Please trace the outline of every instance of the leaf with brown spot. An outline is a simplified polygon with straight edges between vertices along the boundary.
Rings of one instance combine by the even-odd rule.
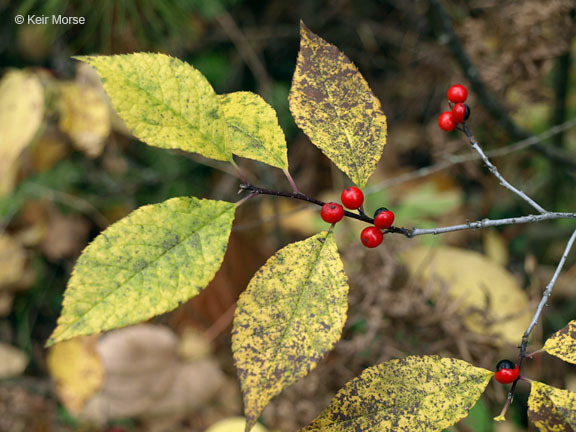
[[[572,432],[576,430],[576,393],[570,392],[566,390],[558,389],[534,380],[531,384],[531,390],[528,402],[528,417],[541,432]]]
[[[468,415],[468,411],[473,407],[493,375],[492,371],[473,366],[461,360],[434,356],[413,356],[403,359],[393,360],[368,368],[359,376],[350,381],[336,395],[326,410],[302,431],[363,432],[379,431],[410,432],[421,432],[439,431],[452,425]]]
[[[305,25],[301,22],[301,42],[295,74],[289,96],[289,107],[298,126],[306,133],[313,143],[360,187],[364,187],[374,171],[386,143],[387,123],[381,105],[356,67],[338,48],[311,32]]]
[[[545,343],[542,349],[548,353],[557,357],[569,363],[576,364],[576,319],[567,324],[566,326],[549,337]]]
[[[284,389],[309,373],[340,338],[343,326],[346,319],[348,284],[333,235],[331,231],[320,233],[300,242],[290,244],[279,251],[255,274],[245,292],[240,296],[235,314],[232,337],[232,348],[244,398],[245,412],[247,419],[247,431],[253,427],[261,413],[270,400]]]

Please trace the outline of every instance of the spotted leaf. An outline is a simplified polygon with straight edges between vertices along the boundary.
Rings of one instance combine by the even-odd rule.
[[[473,407],[494,374],[490,371],[475,367],[461,360],[431,356],[412,356],[404,359],[393,360],[368,368],[359,376],[350,381],[338,393],[324,412],[302,431],[362,432],[367,431],[421,432],[439,431],[452,425],[468,415],[469,409]]]
[[[363,187],[375,169],[386,141],[387,123],[381,105],[354,64],[338,49],[310,31],[305,25],[301,22],[301,45],[289,98],[289,106],[297,124],[308,136],[312,142],[359,186]]]
[[[116,111],[137,138],[152,146],[195,152],[209,158],[227,161],[231,159],[232,155],[228,147],[228,133],[224,115],[217,96],[213,89],[204,76],[192,66],[177,59],[163,54],[135,53],[135,54],[107,56],[81,56],[76,58],[88,63],[96,69],[102,79],[103,85]]]
[[[312,370],[339,339],[346,317],[348,284],[332,232],[322,232],[303,241],[291,244],[278,251],[254,276],[245,292],[240,297],[234,319],[232,339],[232,348],[242,389],[247,420],[247,431],[251,429],[264,408],[272,398]]]
[[[226,249],[236,206],[227,202],[186,198],[174,198],[162,203],[141,207],[104,231],[86,248],[78,260],[65,293],[62,312],[56,329],[48,341],[48,345],[80,335],[85,335],[137,323],[173,309],[197,294],[209,283],[220,266]]]
[[[576,364],[576,320],[573,320],[566,326],[549,337],[545,343],[542,349],[548,353],[570,363]]]
[[[528,417],[540,431],[547,432],[573,432],[576,428],[576,393],[565,390],[558,389],[536,381],[531,382],[531,390],[528,402]]]
[[[236,92],[218,96],[225,116],[229,134],[231,152],[239,156],[249,158],[286,170],[288,169],[286,140],[283,132],[279,125],[276,113],[273,108],[269,105],[259,95],[249,92]]]

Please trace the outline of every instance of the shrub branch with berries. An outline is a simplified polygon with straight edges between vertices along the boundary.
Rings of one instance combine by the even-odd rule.
[[[247,431],[252,428],[271,399],[315,368],[340,339],[347,314],[348,284],[334,236],[335,225],[346,216],[368,224],[360,233],[361,244],[371,249],[380,246],[386,234],[400,234],[406,237],[575,217],[574,213],[550,212],[506,181],[484,153],[466,124],[471,110],[465,103],[469,92],[463,85],[454,85],[447,91],[451,110],[441,114],[437,122],[444,131],[460,130],[500,183],[537,212],[506,219],[472,221],[458,225],[428,229],[394,226],[395,213],[382,206],[371,216],[364,213],[364,189],[386,145],[387,123],[381,105],[353,63],[340,51],[302,25],[300,50],[289,99],[290,109],[298,125],[310,139],[356,185],[343,189],[340,203],[325,203],[300,191],[289,172],[285,138],[273,109],[255,93],[243,92],[217,95],[203,75],[191,66],[167,55],[138,53],[129,55],[78,57],[96,68],[115,109],[137,138],[153,146],[197,153],[209,158],[230,163],[238,175],[243,198],[235,203],[190,197],[173,198],[161,203],[142,207],[104,230],[85,250],[77,262],[64,297],[63,310],[47,345],[144,321],[177,307],[206,288],[223,261],[237,207],[261,195],[301,200],[319,206],[322,219],[331,225],[327,230],[282,248],[259,269],[238,301],[233,323],[232,348],[244,399]],[[320,415],[303,430],[360,431],[386,431],[399,430],[422,431],[442,430],[465,418],[492,378],[512,386],[499,421],[504,417],[519,380],[533,385],[528,405],[530,418],[541,431],[553,424],[563,426],[553,430],[568,430],[576,424],[575,394],[521,376],[522,362],[533,355],[526,352],[530,335],[543,310],[576,237],[575,231],[522,339],[517,363],[503,360],[493,372],[456,359],[433,356],[413,356],[374,365],[346,385]],[[255,159],[283,171],[292,191],[277,191],[249,183],[233,156]],[[576,357],[570,349],[576,342],[574,321],[548,340],[542,350],[575,364]]]

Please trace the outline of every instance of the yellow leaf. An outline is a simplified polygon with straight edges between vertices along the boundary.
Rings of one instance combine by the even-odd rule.
[[[197,294],[208,285],[223,260],[235,212],[235,204],[225,202],[182,197],[168,200],[163,203],[141,207],[125,218],[107,228],[86,248],[78,260],[64,296],[63,309],[56,329],[48,341],[48,345],[80,335],[91,334],[140,322],[162,313],[168,312]]]
[[[135,136],[150,145],[163,148],[177,149],[198,153],[206,157],[226,161],[231,160],[232,156],[228,146],[228,133],[224,115],[217,96],[205,77],[192,66],[177,59],[163,54],[136,53],[127,55],[103,56],[84,56],[76,58],[92,65],[102,78],[103,85],[115,109]]]
[[[98,91],[92,88],[78,85],[74,83],[65,83],[60,86],[61,102],[61,114],[59,124],[60,129],[69,135],[75,147],[82,151],[92,158],[99,156],[102,152],[107,138],[111,129],[110,115],[107,103],[102,97]]]
[[[235,314],[232,337],[232,349],[243,393],[247,425],[246,431],[250,430],[269,401],[284,389],[309,373],[340,338],[346,317],[348,284],[332,232],[322,232],[301,242],[293,243],[278,251],[254,276],[245,292],[240,296]]]
[[[16,171],[15,162],[21,153],[34,137],[41,125],[44,113],[44,92],[40,81],[36,75],[16,70],[7,73],[0,82],[0,196],[9,192],[13,189]]]
[[[531,390],[528,402],[528,417],[541,432],[573,432],[576,428],[576,394],[568,391],[555,388],[534,380],[531,384]]]
[[[491,229],[489,230],[485,230],[483,234],[483,243],[485,255],[496,263],[501,265],[506,266],[509,260],[507,243],[501,234],[500,234],[495,230]]]
[[[404,359],[393,360],[368,368],[359,376],[350,381],[336,395],[326,410],[302,431],[362,432],[367,431],[421,432],[439,431],[454,424],[468,415],[468,411],[473,407],[493,375],[492,371],[475,367],[461,360],[431,356],[412,356]]]
[[[490,333],[498,336],[507,343],[518,343],[532,317],[527,298],[512,275],[503,267],[479,253],[452,247],[445,247],[434,249],[419,247],[404,252],[403,259],[412,274],[419,278],[428,286],[432,287],[434,295],[438,295],[445,290],[460,306],[461,310],[467,314],[465,320],[470,329],[482,334]]]
[[[544,345],[542,349],[548,353],[570,363],[576,364],[576,320],[574,320],[569,322],[567,326],[550,336]]]
[[[310,31],[305,25],[301,22],[301,45],[289,98],[290,110],[298,126],[306,133],[313,143],[360,187],[364,187],[368,179],[374,171],[386,141],[387,123],[381,105],[354,64],[333,45],[328,43]]]
[[[50,350],[47,357],[48,368],[55,381],[57,393],[66,407],[72,414],[79,415],[87,399],[95,393],[102,385],[104,373],[101,361],[96,351],[96,337],[79,337],[54,345]]]
[[[218,96],[226,119],[230,140],[230,148],[233,153],[239,156],[253,159],[284,170],[288,170],[287,150],[285,136],[278,123],[276,113],[273,108],[264,101],[259,95],[249,92],[236,92]]]
[[[219,421],[208,428],[205,432],[244,432],[246,427],[246,419],[242,417],[231,417]],[[252,430],[254,432],[268,432],[268,430],[260,424],[256,424]]]

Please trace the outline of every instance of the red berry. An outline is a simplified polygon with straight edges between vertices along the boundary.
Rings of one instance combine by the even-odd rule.
[[[462,123],[469,118],[470,110],[469,108],[466,104],[462,103],[458,103],[453,106],[451,113],[452,112],[453,120],[457,123]]]
[[[461,85],[454,85],[449,88],[449,89],[447,93],[448,98],[450,102],[457,103],[464,103],[467,98],[468,93],[467,88]]]
[[[496,372],[494,373],[495,379],[499,382],[503,384],[507,384],[512,383],[518,379],[519,375],[519,370],[518,366],[509,360],[501,360],[496,367]]]
[[[447,111],[441,114],[438,119],[438,124],[440,128],[448,132],[454,130],[456,126],[456,122],[453,117],[451,112]]]
[[[363,192],[357,187],[352,186],[344,189],[341,194],[341,201],[346,208],[354,210],[359,208],[363,205],[364,197]]]
[[[365,227],[361,233],[361,240],[364,246],[370,248],[374,248],[381,244],[383,240],[383,235],[381,231],[377,228],[373,226],[369,227]]]
[[[385,229],[389,228],[392,224],[394,220],[395,216],[393,212],[385,208],[381,208],[375,211],[374,218],[374,224],[377,228],[381,229]]]
[[[342,219],[344,215],[344,211],[343,207],[339,204],[331,202],[332,203],[327,203],[322,206],[321,212],[321,216],[324,221],[330,223],[334,223],[338,222]]]

